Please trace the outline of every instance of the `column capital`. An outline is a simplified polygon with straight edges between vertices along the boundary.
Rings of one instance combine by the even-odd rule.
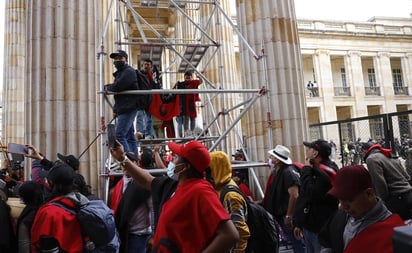
[[[362,55],[363,54],[359,51],[348,51],[347,54],[347,56],[352,57],[352,56],[361,57]]]
[[[325,55],[329,56],[330,55],[330,51],[328,50],[320,49],[322,50],[317,50],[315,51],[315,55],[319,56],[320,55]]]
[[[377,55],[377,57],[383,58],[384,57],[389,58],[390,57],[390,53],[388,52],[378,52]]]

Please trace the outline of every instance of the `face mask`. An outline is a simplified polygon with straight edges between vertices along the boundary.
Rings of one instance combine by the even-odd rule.
[[[275,166],[272,161],[272,159],[270,159],[268,160],[269,168],[271,173],[274,172],[275,168]]]
[[[170,161],[167,168],[167,173],[168,177],[174,179],[174,180],[178,180],[178,175],[183,171],[180,171],[180,172],[176,174],[175,171],[177,164],[176,166],[172,161]],[[181,163],[179,164],[178,165],[183,164]]]
[[[126,63],[123,61],[114,61],[113,63],[116,69],[119,69],[125,66]]]

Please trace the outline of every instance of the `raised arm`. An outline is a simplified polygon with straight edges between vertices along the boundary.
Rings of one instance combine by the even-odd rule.
[[[116,144],[117,144],[116,148],[111,148],[110,151],[112,156],[118,161],[122,163],[122,168],[128,172],[133,178],[135,180],[144,188],[150,191],[151,189],[151,185],[154,178],[154,177],[145,170],[139,167],[134,163],[129,160],[125,154],[124,149],[122,144],[116,140]]]

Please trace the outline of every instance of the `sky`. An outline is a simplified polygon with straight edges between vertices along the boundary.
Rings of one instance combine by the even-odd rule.
[[[374,16],[384,16],[410,18],[412,11],[412,0],[344,0],[295,0],[295,9],[297,18],[321,19],[336,20],[361,21],[366,21]],[[2,87],[3,79],[3,60],[4,38],[4,13],[6,0],[0,0],[0,87]]]

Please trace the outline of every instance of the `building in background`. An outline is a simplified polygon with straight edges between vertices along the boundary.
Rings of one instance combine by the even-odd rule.
[[[310,125],[319,123],[405,111],[412,109],[411,97],[412,87],[412,18],[373,17],[366,22],[311,20],[298,20],[298,27],[303,66],[303,76],[306,87],[306,104],[308,112],[308,120]],[[357,136],[367,136],[374,139],[379,138],[381,122],[375,122],[371,121],[368,133],[358,133],[366,129],[354,127],[350,124],[342,130],[345,136],[353,136],[352,141]],[[411,115],[398,119],[406,127],[401,128],[399,135],[411,135]],[[309,133],[312,139],[319,137],[327,139],[334,139],[339,135],[334,130],[321,133],[316,131]]]

